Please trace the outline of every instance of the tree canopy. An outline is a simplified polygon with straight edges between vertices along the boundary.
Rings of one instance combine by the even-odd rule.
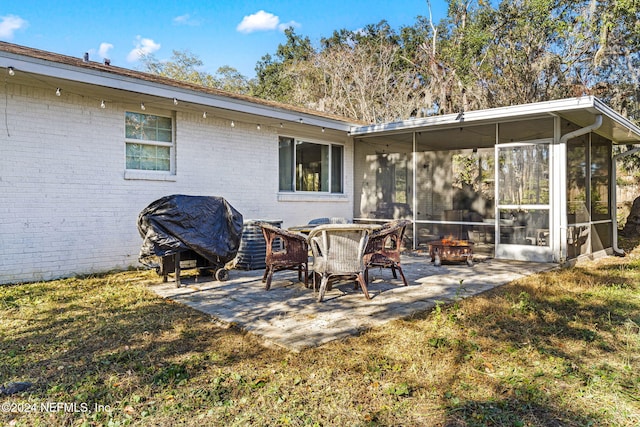
[[[187,50],[181,51],[174,50],[171,59],[167,61],[160,61],[153,55],[147,55],[141,58],[146,72],[178,80],[183,81],[236,93],[247,94],[251,92],[251,82],[236,69],[230,66],[221,66],[214,75],[200,70],[204,64],[200,58]]]
[[[597,95],[618,111],[637,122],[639,118],[640,44],[640,4],[635,0],[508,0],[495,5],[485,0],[448,0],[448,16],[437,24],[430,17],[418,16],[414,25],[393,29],[385,20],[356,31],[338,29],[314,48],[307,38],[288,30],[286,43],[279,45],[275,56],[265,55],[256,68],[258,76],[253,95],[291,103],[373,122],[405,119],[412,116],[451,113],[469,109],[486,108],[589,94]]]
[[[406,119],[410,117],[449,113],[590,94],[596,95],[622,114],[638,124],[640,117],[640,2],[632,0],[503,0],[498,3],[485,0],[448,0],[448,16],[439,22],[432,21],[429,0],[425,11],[416,11],[415,24],[394,29],[385,21],[368,25],[358,30],[337,29],[314,45],[308,37],[298,34],[291,27],[285,31],[286,41],[278,46],[275,53],[264,55],[256,65],[256,78],[250,80],[230,66],[222,67],[213,75],[199,71],[204,64],[192,53],[175,51],[171,61],[161,62],[152,57],[144,58],[147,71],[216,88],[337,114],[373,123]]]

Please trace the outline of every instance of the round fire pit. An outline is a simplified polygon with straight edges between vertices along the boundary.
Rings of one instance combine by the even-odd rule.
[[[467,262],[467,264],[471,265],[473,261],[473,242],[462,240],[445,238],[444,239],[428,242],[429,252],[432,262],[435,262],[437,257],[442,262]]]

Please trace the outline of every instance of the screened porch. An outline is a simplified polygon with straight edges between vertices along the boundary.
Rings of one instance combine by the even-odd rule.
[[[554,114],[489,123],[466,124],[463,117],[456,125],[427,126],[411,131],[398,131],[357,137],[355,147],[355,217],[362,221],[385,221],[404,217],[413,221],[410,244],[417,250],[438,239],[457,239],[474,243],[474,253],[500,258],[550,262],[556,262],[604,249],[611,246],[612,225],[610,201],[611,141],[593,133],[588,133],[563,144],[561,137],[581,127]]]

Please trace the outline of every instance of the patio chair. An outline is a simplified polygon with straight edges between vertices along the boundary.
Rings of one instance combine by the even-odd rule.
[[[407,286],[407,282],[401,266],[400,255],[403,240],[406,228],[411,222],[407,220],[395,220],[384,224],[382,228],[373,232],[370,236],[366,247],[364,256],[365,272],[365,281],[368,285],[368,270],[373,267],[386,268],[390,268],[392,272],[394,279],[397,279],[396,269],[400,273],[404,286]]]
[[[360,286],[366,298],[370,298],[364,278],[364,272],[365,268],[363,260],[364,250],[366,246],[371,228],[365,225],[351,224],[328,224],[318,226],[311,230],[308,239],[314,259],[313,265],[314,275],[314,292],[316,288],[316,276],[321,276],[321,282],[319,287],[317,301],[322,301],[329,284],[330,279],[339,276],[355,276],[357,282],[356,286]]]
[[[286,270],[298,270],[298,280],[302,281],[302,275],[304,272],[304,279],[305,287],[308,287],[308,244],[305,236],[282,229],[270,224],[264,222],[260,224],[266,245],[265,265],[267,265],[261,282],[266,283],[266,290],[270,289],[273,273],[277,271]],[[280,239],[283,248],[274,250],[273,244],[276,239]]]

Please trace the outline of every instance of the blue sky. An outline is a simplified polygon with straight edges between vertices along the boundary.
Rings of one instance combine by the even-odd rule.
[[[414,25],[417,15],[429,16],[428,0],[379,1],[375,0],[325,0],[321,1],[287,0],[253,1],[174,1],[158,0],[154,1],[90,0],[81,1],[21,0],[17,1],[3,1],[0,7],[0,40],[39,49],[77,57],[89,51],[91,60],[98,61],[108,57],[113,65],[134,69],[142,69],[138,58],[141,51],[151,53],[159,60],[170,59],[173,50],[186,50],[198,56],[204,63],[204,71],[214,73],[220,66],[230,65],[249,78],[254,77],[254,67],[264,54],[274,54],[278,45],[286,40],[282,30],[288,26],[295,26],[297,35],[308,36],[316,45],[322,37],[328,37],[337,29],[355,30],[384,19],[396,30],[405,25]],[[445,0],[430,0],[434,23],[446,16],[447,4]]]

